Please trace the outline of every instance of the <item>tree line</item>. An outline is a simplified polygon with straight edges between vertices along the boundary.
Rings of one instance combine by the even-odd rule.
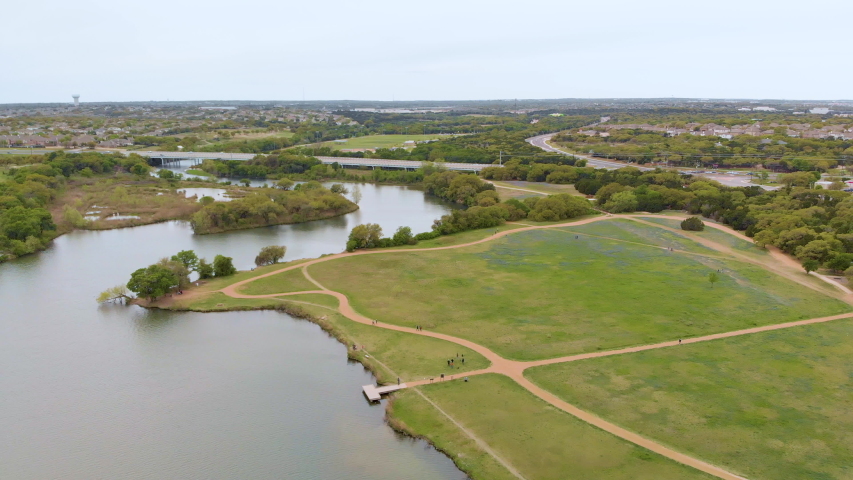
[[[191,226],[196,234],[206,234],[273,225],[305,222],[338,216],[355,210],[359,207],[339,193],[335,193],[323,187],[317,181],[297,185],[294,190],[276,189],[267,189],[227,202],[209,203],[191,217]]]

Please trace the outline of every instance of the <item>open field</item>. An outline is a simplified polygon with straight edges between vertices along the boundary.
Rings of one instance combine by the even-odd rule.
[[[250,295],[261,295],[316,290],[317,286],[310,282],[303,274],[301,269],[296,269],[263,278],[247,284],[238,289],[239,293]]]
[[[501,200],[506,200],[510,198],[515,198],[522,199],[528,197],[534,197],[564,193],[568,193],[572,195],[584,196],[575,189],[574,185],[566,184],[551,184],[540,182],[512,181],[491,181],[496,187]]]
[[[345,139],[341,141],[323,142],[317,145],[332,147],[334,150],[351,149],[370,149],[414,146],[413,144],[405,145],[405,141],[414,141],[419,142],[453,137],[450,135],[439,135],[435,134],[429,135],[404,135],[397,134],[395,135],[370,135]]]
[[[695,235],[702,238],[706,238],[718,243],[728,246],[744,253],[760,257],[768,256],[768,251],[755,245],[755,244],[713,228],[706,227],[705,230],[697,232],[684,232],[686,236]],[[681,220],[663,217],[655,218],[647,216],[644,220],[676,229],[680,229]],[[707,224],[709,221],[703,218],[702,220]]]
[[[853,461],[853,417],[850,407],[851,383],[853,376],[853,319],[832,322],[631,354],[535,368],[524,373],[529,379],[567,401],[625,427],[677,448],[684,452],[729,468],[751,479],[827,479],[850,478]]]
[[[468,243],[486,238],[494,234],[496,230],[502,232],[502,231],[513,230],[524,227],[524,225],[508,223],[497,227],[484,229],[470,230],[449,235],[443,235],[431,240],[424,240],[420,241],[415,245],[410,245],[395,247],[393,249],[411,249],[426,248],[443,247]]]
[[[849,306],[753,265],[731,259],[655,226],[637,224],[625,229],[620,222],[604,221],[580,227],[563,227],[570,231],[606,233],[615,239],[570,234],[566,231],[540,230],[518,233],[484,244],[443,251],[355,256],[310,266],[310,274],[327,288],[347,294],[355,308],[364,314],[380,321],[411,327],[420,323],[427,329],[476,341],[508,359],[529,360],[664,341],[846,312]],[[691,254],[669,251],[664,247],[674,242]],[[719,283],[710,284],[707,275],[721,269]],[[639,240],[643,243],[658,243],[660,247],[628,243]]]
[[[507,377],[487,374],[474,377],[467,383],[456,381],[421,386],[423,393],[464,427],[488,444],[498,455],[510,463],[527,479],[602,479],[617,480],[702,479],[711,477],[617,438],[552,407],[523,389]],[[404,391],[397,394],[392,406],[393,415],[415,432],[430,432],[427,436],[441,447],[451,448],[464,441],[459,434],[451,430],[437,412],[413,391]],[[479,455],[469,459],[474,464],[472,470],[484,474],[480,478],[491,478],[484,473],[498,470],[492,462],[487,462]],[[506,478],[505,474],[495,478]]]
[[[561,227],[560,230],[573,234],[586,235],[603,238],[616,239],[628,242],[656,247],[670,248],[687,252],[723,258],[724,254],[694,241],[682,234],[676,233],[663,229],[650,227],[636,221],[619,219],[599,222],[573,227]]]

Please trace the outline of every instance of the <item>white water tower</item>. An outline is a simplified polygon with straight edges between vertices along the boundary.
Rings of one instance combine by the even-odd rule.
[[[79,107],[79,100],[80,96],[79,94],[75,94],[73,95],[72,96],[74,101],[74,105],[75,107]]]

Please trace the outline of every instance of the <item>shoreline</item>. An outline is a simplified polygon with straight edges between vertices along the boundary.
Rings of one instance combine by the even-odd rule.
[[[355,340],[346,336],[323,317],[319,317],[299,306],[294,301],[280,300],[281,304],[274,306],[261,306],[231,307],[209,310],[202,310],[187,308],[176,308],[145,304],[137,299],[126,304],[139,306],[146,309],[183,312],[211,313],[235,311],[267,311],[271,310],[285,314],[297,320],[307,321],[318,325],[323,332],[331,338],[342,344],[347,349],[347,360],[357,362],[375,378],[377,385],[391,385],[395,380],[382,374],[382,366],[369,361],[360,350],[354,352],[350,347]],[[384,409],[384,422],[392,431],[415,440],[424,441],[434,449],[449,458],[460,472],[471,478],[471,472],[463,468],[457,460],[458,456],[447,450],[440,447],[425,433],[417,432],[400,419],[393,415],[393,403],[396,399],[392,396],[387,399]],[[329,307],[318,307],[333,310],[338,311]]]

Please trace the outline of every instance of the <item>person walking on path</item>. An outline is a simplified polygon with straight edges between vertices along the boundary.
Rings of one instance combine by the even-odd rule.
[[[678,342],[679,345],[683,344],[682,343],[682,339],[679,339]]]

